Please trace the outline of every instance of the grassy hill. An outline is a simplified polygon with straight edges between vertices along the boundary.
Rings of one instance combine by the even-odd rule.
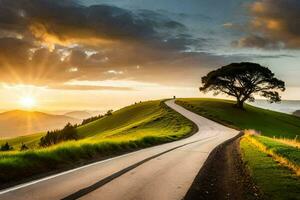
[[[104,157],[158,144],[173,141],[183,137],[191,133],[194,129],[194,124],[179,114],[169,108],[161,101],[149,101],[126,107],[115,112],[111,115],[77,128],[79,135],[84,138],[82,140],[65,142],[46,148],[35,148],[28,151],[22,151],[0,152],[0,182],[5,183],[43,173],[64,168],[68,168],[75,165],[85,160],[98,159]],[[37,144],[41,135],[31,135],[33,136],[19,137],[8,141],[14,143],[18,148],[18,142],[31,143]]]
[[[68,122],[73,123],[77,123],[81,121],[81,120],[66,116],[62,115],[54,115],[41,112],[17,110],[12,110],[14,111],[9,111],[0,113],[0,138],[11,138],[40,132],[53,129],[57,129],[61,128]]]
[[[263,199],[300,199],[300,153],[299,149],[300,143],[299,137],[296,136],[300,134],[300,118],[295,116],[254,107],[249,105],[245,105],[245,110],[240,110],[234,107],[235,101],[215,99],[179,99],[177,103],[198,114],[233,128],[241,130],[248,129],[254,129],[261,132],[263,136],[246,134],[241,140],[240,145],[242,154],[242,158],[254,181],[263,195]]]
[[[180,105],[198,114],[213,120],[230,127],[241,130],[248,129],[254,129],[261,132],[263,136],[264,135],[271,137],[279,137],[294,138],[298,135],[300,135],[300,118],[292,115],[282,113],[264,109],[248,105],[245,105],[245,110],[240,110],[234,107],[235,101],[226,100],[218,99],[180,99],[176,102]]]

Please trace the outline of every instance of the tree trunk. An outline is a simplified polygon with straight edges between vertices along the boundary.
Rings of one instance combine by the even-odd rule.
[[[244,101],[242,101],[238,99],[237,100],[236,107],[240,109],[244,110]]]

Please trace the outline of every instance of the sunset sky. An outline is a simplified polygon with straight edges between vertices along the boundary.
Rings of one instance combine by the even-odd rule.
[[[31,103],[36,110],[102,110],[121,107],[141,100],[167,98],[175,95],[179,97],[204,97],[199,91],[201,77],[210,71],[232,62],[251,61],[269,67],[278,77],[286,82],[287,91],[282,95],[283,99],[300,99],[300,0],[294,0],[138,0],[83,0],[79,1],[63,0],[0,0],[0,110],[24,108]]]

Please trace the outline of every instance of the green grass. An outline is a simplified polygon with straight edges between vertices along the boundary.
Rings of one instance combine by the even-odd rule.
[[[190,134],[194,129],[194,124],[179,114],[169,108],[161,101],[149,101],[129,106],[113,113],[113,115],[102,118],[78,128],[79,135],[85,138],[78,141],[72,141],[61,143],[57,145],[46,148],[36,148],[22,152],[18,151],[4,152],[0,153],[0,183],[6,183],[26,178],[35,175],[55,170],[72,167],[80,162],[106,157],[138,149],[176,140]],[[24,142],[37,143],[41,135],[34,135],[21,138],[17,138],[13,141],[16,146],[18,142]]]
[[[241,148],[243,153],[243,159],[246,163],[253,178],[255,182],[259,187],[263,193],[265,199],[279,200],[292,199],[300,199],[300,179],[293,174],[292,174],[290,170],[285,167],[281,166],[269,156],[265,153],[261,151],[255,146],[245,138],[243,138],[240,143]],[[270,143],[269,141],[265,143]]]
[[[300,134],[300,118],[295,116],[263,109],[248,105],[245,105],[245,110],[241,110],[234,107],[235,101],[216,99],[179,99],[176,103],[198,114],[227,126],[240,130],[253,129],[261,132],[261,134],[266,136],[251,136],[266,147],[269,150],[286,159],[294,165],[299,165],[300,157],[300,152],[298,148],[290,146],[274,140],[269,137],[285,138],[289,138],[293,139]],[[279,200],[284,199],[300,199],[300,179],[290,168],[281,165],[269,155],[258,148],[245,137],[241,141],[240,145],[243,153],[243,158],[255,182],[262,192],[265,199]]]
[[[230,127],[241,130],[248,129],[254,129],[260,131],[264,135],[271,137],[275,136],[277,137],[294,138],[298,135],[300,135],[300,118],[295,116],[277,112],[263,109],[248,105],[245,105],[245,111],[241,110],[234,107],[235,101],[216,99],[201,99],[179,99],[177,103],[194,112],[198,114],[213,120]]]
[[[4,142],[8,142],[14,148],[18,150],[23,142],[25,144],[30,148],[34,148],[38,146],[39,139],[46,133],[35,133],[37,134],[32,134],[24,136],[15,137],[15,138],[4,139],[0,140],[0,145],[6,143]]]
[[[266,137],[262,136],[253,136],[256,140],[264,145],[267,149],[272,151],[277,154],[287,159],[294,164],[300,166],[300,149],[295,147],[290,146],[274,140],[271,138]]]

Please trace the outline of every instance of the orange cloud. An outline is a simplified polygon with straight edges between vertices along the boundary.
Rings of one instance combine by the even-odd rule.
[[[295,49],[300,48],[300,21],[298,20],[300,17],[300,2],[297,0],[258,0],[250,5],[250,11],[252,18],[250,19],[249,26],[250,30],[249,35],[242,38],[237,42],[243,47],[251,47],[266,48],[270,47],[287,48]]]
[[[46,27],[50,25],[41,24],[43,23],[33,22],[29,27],[30,32],[46,46],[52,51],[55,47],[55,45],[68,46],[69,46],[73,44],[78,44],[95,46],[102,45],[111,45],[117,43],[117,41],[114,41],[110,39],[105,39],[98,36],[92,35],[94,34],[89,31],[85,30],[74,30],[74,33],[69,34],[68,32],[64,34],[60,34],[56,33],[50,29],[52,28]]]

